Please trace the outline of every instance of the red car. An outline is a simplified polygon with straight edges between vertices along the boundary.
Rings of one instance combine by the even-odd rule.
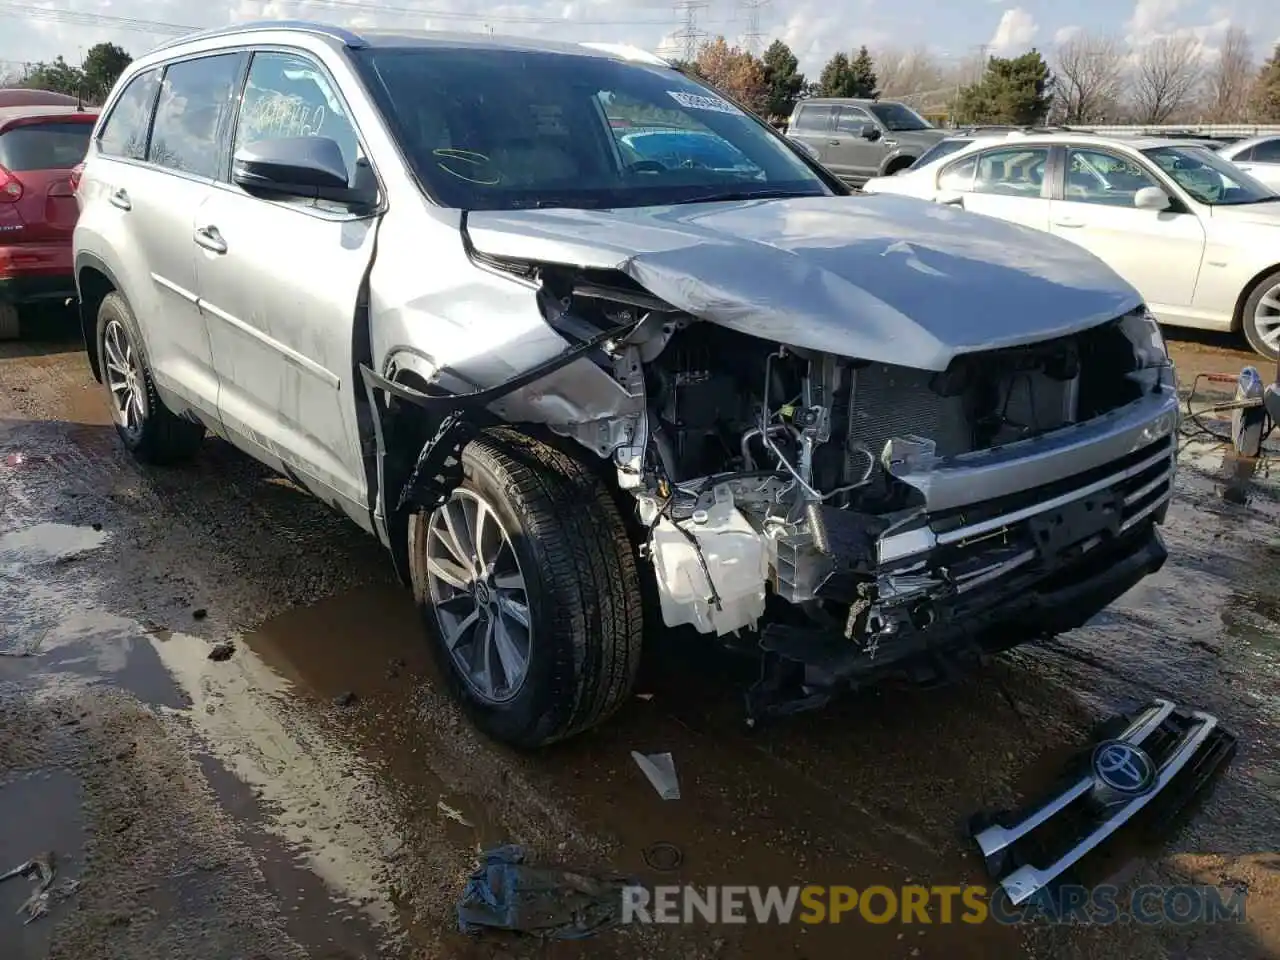
[[[62,300],[76,296],[71,246],[78,210],[72,182],[73,168],[83,161],[98,112],[77,107],[46,104],[0,107],[0,339],[17,337],[19,330],[18,307],[41,300]]]

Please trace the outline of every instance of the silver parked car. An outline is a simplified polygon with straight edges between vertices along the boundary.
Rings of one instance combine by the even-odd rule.
[[[458,35],[354,34],[316,24],[244,25],[179,41],[135,61],[117,83],[94,135],[80,183],[75,259],[88,352],[125,445],[144,462],[173,461],[194,453],[208,430],[276,469],[381,539],[418,601],[455,691],[482,729],[515,745],[538,746],[595,725],[624,702],[636,673],[645,619],[721,637],[763,658],[763,677],[747,699],[755,716],[818,706],[840,690],[897,673],[926,678],[984,652],[1076,627],[1165,560],[1157,530],[1171,495],[1177,410],[1173,374],[1158,329],[1133,288],[1074,244],[992,219],[896,197],[855,197],[798,147],[698,82],[637,51]],[[639,159],[618,144],[644,126],[720,138],[734,165]]]

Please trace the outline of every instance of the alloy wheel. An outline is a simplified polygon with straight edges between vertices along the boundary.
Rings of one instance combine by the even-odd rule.
[[[1280,349],[1280,283],[1277,283],[1260,298],[1254,313],[1253,322],[1255,330],[1260,340],[1273,350]]]
[[[133,347],[126,329],[118,320],[112,320],[105,326],[103,343],[105,367],[105,377],[111,396],[113,417],[119,426],[133,436],[140,435],[148,412],[145,383],[137,353]]]
[[[527,676],[531,644],[530,612],[526,583],[509,536],[491,505],[472,491],[459,487],[428,521],[425,554],[426,579],[440,635],[457,670],[478,697],[491,704],[507,702],[517,695]]]

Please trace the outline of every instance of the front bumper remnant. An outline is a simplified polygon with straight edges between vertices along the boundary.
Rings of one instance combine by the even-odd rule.
[[[1015,907],[1028,901],[1076,865],[1114,833],[1142,813],[1155,813],[1164,820],[1181,810],[1235,752],[1236,738],[1221,727],[1217,718],[1204,712],[1181,709],[1168,700],[1156,699],[1137,714],[1115,738],[1101,740],[1076,758],[1059,788],[1046,799],[1014,813],[980,814],[971,821],[971,832],[984,858],[985,866]]]

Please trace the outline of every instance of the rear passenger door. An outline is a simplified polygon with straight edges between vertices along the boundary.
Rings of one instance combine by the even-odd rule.
[[[209,326],[214,362],[220,380],[219,415],[233,442],[285,473],[296,476],[331,504],[336,498],[349,515],[367,525],[366,484],[356,419],[353,344],[357,304],[373,253],[377,217],[324,201],[253,196],[230,182],[231,158],[239,148],[267,139],[318,135],[338,142],[352,178],[363,151],[346,103],[326,70],[307,54],[263,50],[253,54],[224,169],[196,213],[198,291]]]
[[[834,140],[833,133],[835,108],[828,104],[802,104],[797,109],[793,124],[788,131],[788,137],[806,145],[817,160],[833,172],[837,172],[831,162],[836,158],[833,152]]]
[[[1046,175],[1050,150],[1044,146],[1021,146],[993,149],[955,161],[940,172],[938,200],[960,206],[965,209],[1047,232],[1049,228],[1049,179]]]

